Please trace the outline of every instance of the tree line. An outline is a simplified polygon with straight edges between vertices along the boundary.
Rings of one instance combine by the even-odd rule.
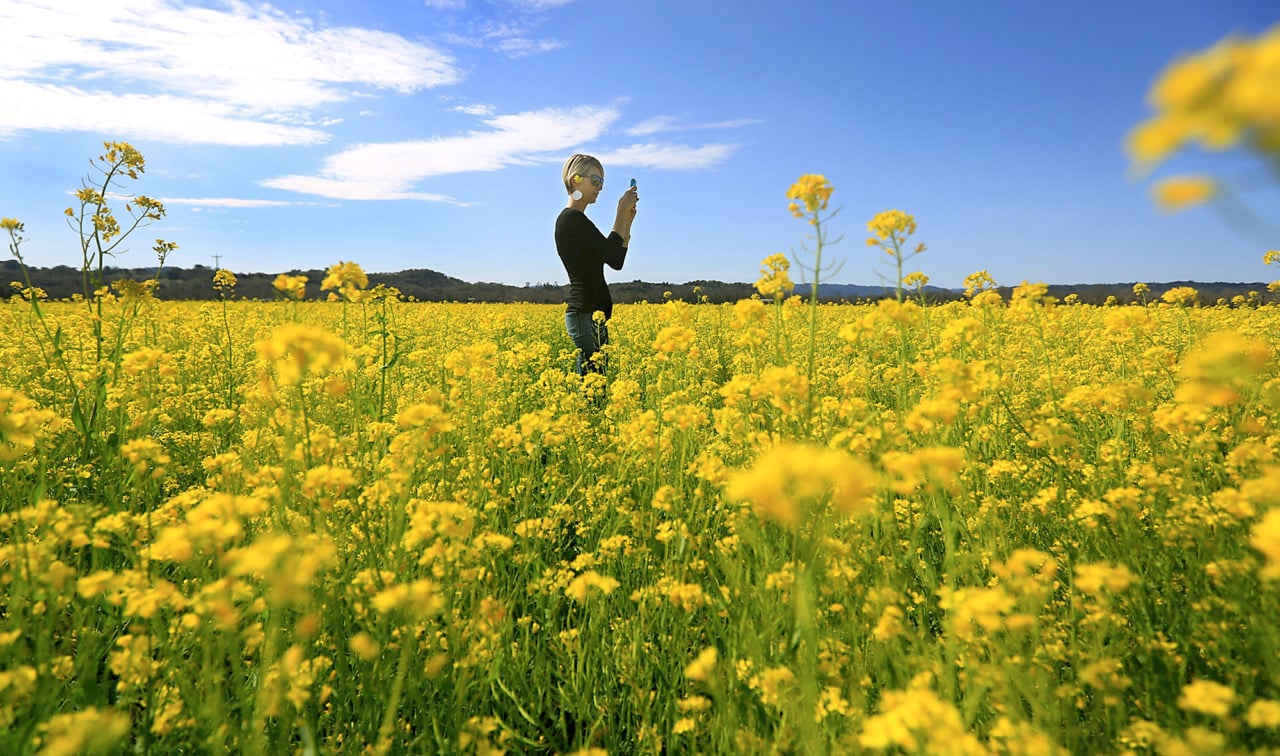
[[[370,288],[381,284],[398,290],[404,299],[413,301],[559,304],[567,301],[568,284],[539,283],[520,286],[488,282],[468,282],[428,269],[407,269],[393,273],[368,273]],[[609,283],[615,303],[660,302],[671,299],[693,302],[725,303],[751,297],[755,292],[753,283],[706,280],[677,283],[633,281]],[[104,268],[104,283],[109,285],[124,280],[140,281],[157,278],[156,298],[172,300],[216,300],[221,295],[211,285],[215,269],[197,264],[190,268]],[[1198,302],[1208,305],[1241,297],[1251,303],[1271,300],[1266,283],[1194,282],[1148,283],[1147,301],[1157,300],[1166,290],[1189,285],[1199,292]],[[1063,301],[1074,295],[1074,300],[1088,304],[1105,304],[1112,296],[1117,304],[1137,302],[1132,283],[1103,284],[1049,285],[1047,294]],[[68,299],[83,292],[83,274],[79,268],[61,265],[45,268],[28,268],[32,285],[44,291],[51,300]],[[821,285],[820,298],[825,301],[871,301],[894,295],[890,288],[843,284]],[[236,299],[270,300],[278,297],[273,285],[276,273],[237,273]],[[287,274],[308,276],[306,298],[313,301],[329,297],[319,288],[327,272],[320,269],[294,270]],[[928,286],[924,294],[929,302],[939,302],[962,298],[962,292]],[[0,268],[12,282],[23,282],[22,268],[16,260],[0,261]],[[806,297],[810,291],[806,285],[797,285],[796,293]],[[999,291],[1007,298],[1011,289],[1003,287]]]

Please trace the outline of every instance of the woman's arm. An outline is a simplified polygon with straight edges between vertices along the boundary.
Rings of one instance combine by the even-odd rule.
[[[628,247],[631,234],[631,226],[636,214],[636,207],[638,200],[637,188],[632,185],[622,196],[619,200],[613,231],[622,237],[624,247]]]
[[[570,242],[567,246],[569,250],[582,250],[572,255],[581,259],[584,264],[589,261],[597,263],[603,262],[616,270],[621,270],[627,250],[627,238],[615,228],[612,233],[607,236],[601,233],[594,223],[582,213],[574,213],[567,217]]]

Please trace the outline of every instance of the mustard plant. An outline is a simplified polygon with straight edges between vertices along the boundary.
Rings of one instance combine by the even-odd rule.
[[[876,215],[866,226],[872,235],[866,241],[867,246],[878,247],[889,256],[896,268],[896,275],[894,279],[896,299],[901,303],[904,299],[904,288],[910,284],[904,275],[904,262],[925,251],[927,247],[921,242],[912,250],[907,249],[907,241],[916,230],[916,222],[913,216],[898,210],[887,210]]]
[[[834,188],[824,176],[819,174],[803,174],[789,189],[786,196],[792,200],[788,208],[794,217],[806,219],[813,229],[811,250],[803,240],[800,248],[814,257],[812,264],[807,265],[797,260],[799,267],[812,277],[808,316],[807,376],[810,384],[810,397],[806,418],[807,425],[812,419],[812,401],[815,372],[817,322],[820,282],[824,273],[836,274],[844,262],[823,265],[823,253],[826,247],[839,242],[842,237],[828,239],[828,222],[839,212],[840,208],[825,214]]]
[[[1228,36],[1204,50],[1181,56],[1164,67],[1152,85],[1146,98],[1154,113],[1129,133],[1126,145],[1133,175],[1144,177],[1179,152],[1192,146],[1209,151],[1240,149],[1255,154],[1273,176],[1280,176],[1280,131],[1276,99],[1268,94],[1280,88],[1280,68],[1274,64],[1280,51],[1280,24],[1254,37]],[[1227,195],[1224,183],[1205,174],[1183,174],[1162,179],[1151,188],[1154,201],[1165,210],[1177,211],[1219,198],[1234,200],[1221,208],[1247,225],[1257,225],[1257,219],[1244,204]]]

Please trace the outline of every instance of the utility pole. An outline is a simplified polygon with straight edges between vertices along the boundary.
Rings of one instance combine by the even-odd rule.
[[[221,269],[220,263],[220,259],[221,255],[215,252],[212,256],[215,261],[215,270]]]

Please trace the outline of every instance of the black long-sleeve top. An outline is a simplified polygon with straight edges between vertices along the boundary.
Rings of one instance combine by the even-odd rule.
[[[623,238],[614,230],[606,237],[585,214],[572,208],[565,208],[558,216],[555,227],[555,240],[558,253],[569,277],[570,288],[567,306],[567,311],[591,314],[598,310],[604,312],[606,319],[612,315],[612,300],[604,275],[604,264],[616,270],[622,269],[627,251]]]

